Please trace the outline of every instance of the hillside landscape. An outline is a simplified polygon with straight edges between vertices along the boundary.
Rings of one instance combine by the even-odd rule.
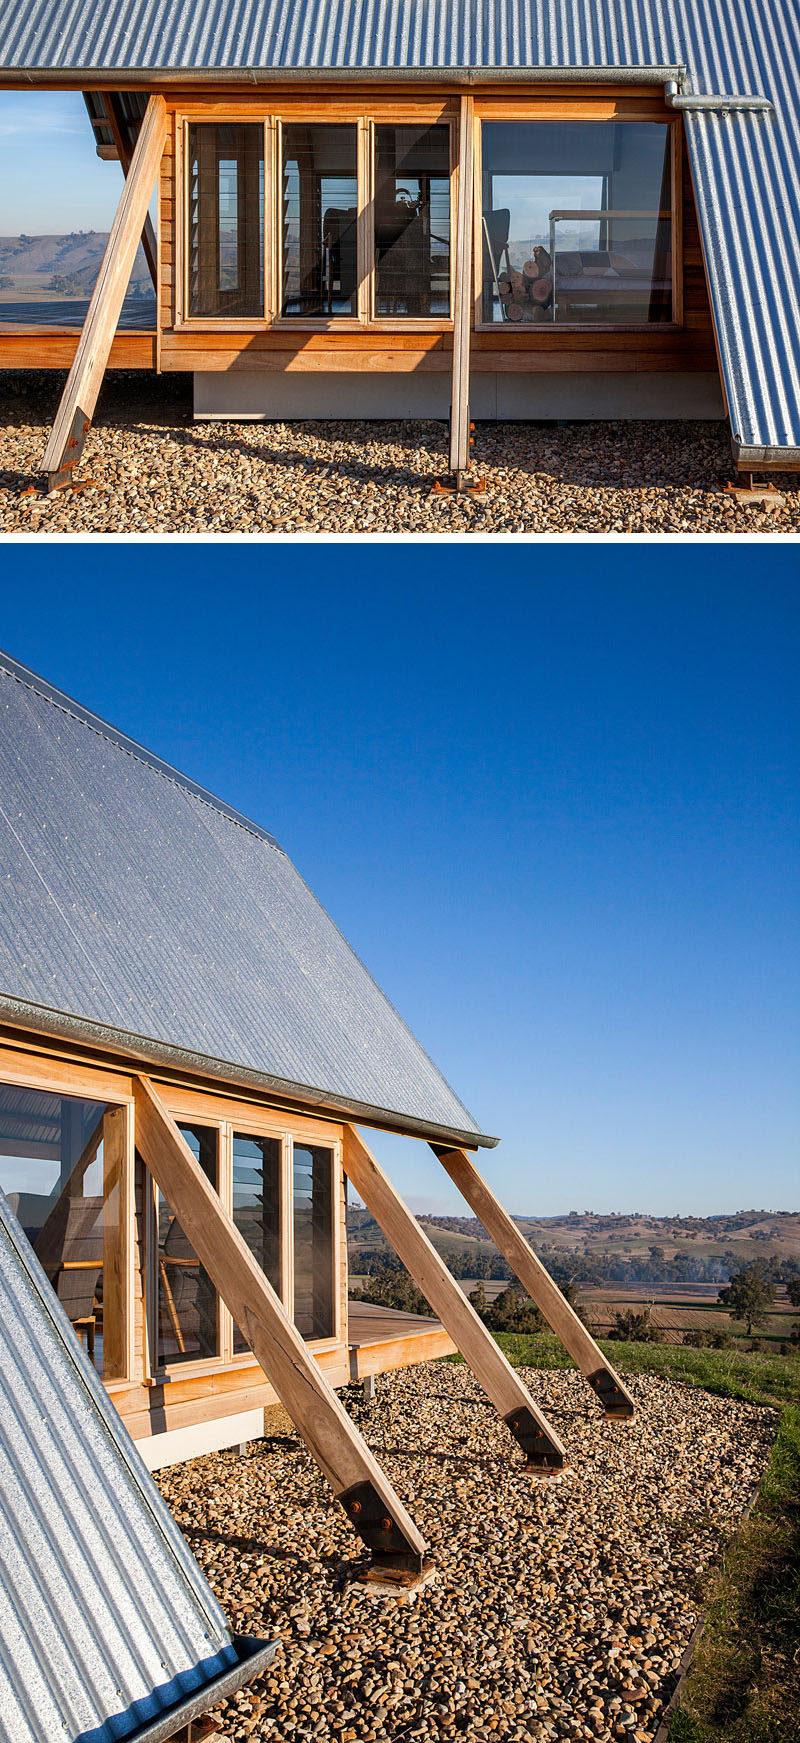
[[[757,1264],[770,1280],[775,1299],[757,1328],[758,1340],[773,1345],[789,1345],[798,1315],[787,1294],[787,1285],[800,1277],[800,1212],[752,1210],[706,1217],[656,1217],[637,1212],[601,1214],[575,1211],[549,1218],[518,1216],[514,1219],[560,1287],[578,1291],[585,1316],[598,1335],[613,1332],[619,1316],[637,1312],[645,1315],[656,1336],[669,1343],[733,1332],[739,1339],[745,1333],[719,1301],[719,1292],[734,1274]],[[511,1281],[510,1268],[476,1218],[420,1215],[419,1221],[467,1293],[480,1284],[488,1302],[497,1298]],[[353,1288],[358,1289],[398,1264],[378,1226],[367,1211],[351,1204],[348,1210],[348,1245]]]
[[[89,297],[94,286],[108,237],[108,232],[76,231],[67,234],[0,236],[0,319],[5,313],[2,305],[30,300],[34,302]],[[143,252],[140,246],[134,263],[128,294],[134,300],[152,295],[152,282]]]

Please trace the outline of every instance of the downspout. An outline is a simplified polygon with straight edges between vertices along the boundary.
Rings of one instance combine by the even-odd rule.
[[[689,93],[682,94],[676,80],[669,80],[665,86],[665,100],[668,107],[678,111],[700,111],[725,113],[732,111],[773,112],[773,104],[765,97],[758,95],[695,94]]]

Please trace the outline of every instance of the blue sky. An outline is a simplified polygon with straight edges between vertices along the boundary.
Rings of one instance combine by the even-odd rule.
[[[559,546],[522,542],[490,546],[323,545],[15,548],[0,619],[0,644],[268,827],[278,838],[485,1130],[503,1140],[482,1162],[511,1209],[545,1214],[572,1208],[698,1212],[746,1207],[798,1208],[798,943],[800,554],[790,545]],[[461,1204],[422,1144],[378,1138],[376,1148],[418,1207],[457,1211]]]
[[[0,235],[68,233],[73,230],[109,229],[121,193],[122,177],[119,164],[98,159],[91,127],[81,93],[41,92],[0,92]]]

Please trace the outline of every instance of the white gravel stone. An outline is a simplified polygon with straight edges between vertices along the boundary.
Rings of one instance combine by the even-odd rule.
[[[518,1450],[464,1366],[442,1363],[381,1377],[369,1412],[351,1397],[347,1404],[429,1543],[438,1577],[411,1602],[367,1597],[355,1577],[365,1564],[358,1542],[302,1444],[290,1436],[254,1443],[245,1455],[219,1453],[161,1473],[161,1489],[235,1628],[283,1643],[270,1672],[219,1712],[223,1736],[286,1743],[308,1738],[354,1743],[451,1738],[543,1743],[548,1739],[652,1739],[675,1684],[679,1662],[695,1625],[703,1575],[744,1511],[763,1473],[775,1431],[774,1413],[651,1377],[632,1379],[639,1412],[635,1425],[604,1424],[581,1378],[573,1372],[524,1373],[532,1391],[567,1444],[570,1466],[557,1484],[539,1485],[524,1475]]]
[[[65,491],[49,498],[22,493],[40,476],[41,458],[63,383],[61,372],[6,372],[0,375],[0,532],[89,535],[115,533],[375,534],[526,533],[799,533],[800,479],[779,479],[787,506],[778,513],[738,505],[723,489],[735,477],[726,427],[722,423],[646,422],[478,425],[475,465],[486,481],[486,493],[478,498],[431,495],[430,487],[447,465],[446,426],[441,422],[327,422],[193,424],[190,377],[115,371],[106,380],[79,473],[95,482],[82,492]]]

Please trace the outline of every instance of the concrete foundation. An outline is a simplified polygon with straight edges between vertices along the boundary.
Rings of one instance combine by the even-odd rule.
[[[147,1437],[137,1442],[137,1448],[148,1470],[155,1471],[169,1465],[233,1446],[238,1448],[250,1441],[263,1437],[265,1412],[260,1408],[180,1429],[175,1429]]]
[[[194,373],[194,415],[197,420],[276,421],[299,419],[446,419],[449,415],[451,382],[448,374],[232,371]],[[473,373],[470,386],[470,413],[476,420],[503,421],[634,419],[724,419],[725,409],[718,375],[709,373],[665,373]]]

